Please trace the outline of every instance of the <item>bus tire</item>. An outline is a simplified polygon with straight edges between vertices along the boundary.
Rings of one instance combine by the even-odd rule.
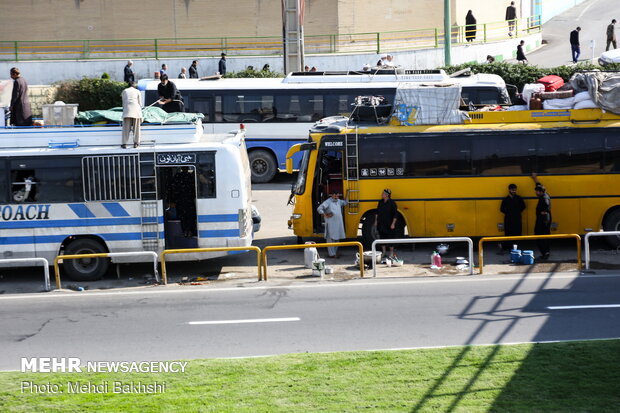
[[[63,267],[69,278],[75,281],[94,281],[102,278],[108,269],[110,261],[109,258],[86,258],[84,259],[71,259],[63,261]],[[83,238],[72,241],[65,249],[65,255],[86,254],[103,253],[107,252],[106,248],[98,241],[87,238]]]
[[[616,209],[607,215],[604,220],[603,225],[603,229],[606,231],[620,231],[620,209]],[[620,247],[620,236],[608,236],[604,238],[611,247],[616,248]]]
[[[271,181],[274,177],[277,171],[277,166],[276,161],[272,154],[265,150],[254,150],[249,153],[249,160],[251,172],[251,179],[253,183],[265,183]]]
[[[375,240],[378,239],[378,229],[374,226],[374,222],[375,218],[373,213],[370,213],[364,220],[362,224],[362,242],[365,248],[370,248]]]

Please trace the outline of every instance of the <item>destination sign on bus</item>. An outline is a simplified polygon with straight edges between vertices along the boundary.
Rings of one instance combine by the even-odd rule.
[[[196,164],[196,154],[192,153],[162,153],[157,155],[157,164]]]

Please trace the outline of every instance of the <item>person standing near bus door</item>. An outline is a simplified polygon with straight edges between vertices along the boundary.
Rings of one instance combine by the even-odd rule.
[[[161,82],[158,86],[158,92],[160,99],[156,102],[161,105],[162,105],[162,109],[168,113],[179,112],[183,112],[183,104],[182,97],[180,93],[176,87],[173,82],[169,81],[168,75],[164,74],[161,78]]]
[[[221,52],[221,58],[218,63],[218,70],[220,75],[223,76],[225,75],[227,71],[226,62],[226,53]]]
[[[199,77],[197,70],[197,62],[195,59],[190,66],[189,69],[189,78],[192,79],[198,79]]]
[[[613,49],[616,49],[617,47],[615,31],[615,27],[616,19],[612,19],[611,24],[608,25],[606,31],[606,51],[608,51],[611,44],[612,46],[613,44]]]
[[[391,193],[390,189],[384,189],[382,193],[382,199],[378,202],[374,225],[378,231],[380,239],[390,239],[395,238],[396,232],[396,224],[398,215],[396,202],[391,199]],[[393,244],[382,244],[383,255],[385,258],[386,248],[389,247],[390,251],[390,259],[395,257]]]
[[[505,20],[508,21],[509,33],[508,33],[511,38],[512,36],[512,32],[514,31],[515,27],[515,20],[517,15],[516,12],[516,8],[514,5],[514,1],[511,1],[510,5],[506,9]]]
[[[524,200],[517,193],[517,184],[510,184],[508,187],[508,194],[501,202],[500,210],[504,215],[504,236],[522,236],[522,212],[526,207]],[[508,244],[503,244],[504,250],[507,250]]]
[[[317,212],[323,215],[325,224],[325,238],[327,243],[331,243],[338,242],[342,239],[346,238],[343,220],[342,209],[347,203],[347,201],[339,199],[339,193],[337,190],[333,190],[330,197],[326,200],[317,208]],[[328,247],[328,258],[339,258],[340,255],[337,253],[338,247]]]
[[[14,67],[10,69],[10,77],[14,80],[10,105],[10,121],[12,126],[32,126],[32,114],[28,94],[28,86],[26,80],[22,77],[18,68]]]
[[[576,28],[576,29],[570,32],[570,40],[572,60],[575,65],[578,61],[578,57],[580,56],[580,48],[579,33],[581,30],[580,26]]]
[[[536,195],[538,198],[538,202],[536,208],[536,219],[534,231],[534,235],[549,235],[551,232],[551,222],[552,218],[551,211],[551,203],[550,196],[546,193],[546,189],[539,181],[535,173],[533,173],[532,178],[536,184],[535,189]],[[550,255],[549,241],[546,239],[541,239],[536,242],[542,255],[538,258],[542,260],[547,260]]]
[[[140,126],[143,118],[141,96],[140,92],[137,90],[135,82],[130,82],[129,86],[123,90],[122,95],[123,118],[122,127],[122,148],[126,148],[129,141],[129,136],[132,131],[133,133],[133,145],[135,149],[140,144],[141,130]]]

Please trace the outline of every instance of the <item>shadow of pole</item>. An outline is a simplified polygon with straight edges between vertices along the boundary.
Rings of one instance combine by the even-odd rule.
[[[506,299],[521,294],[517,292],[532,272],[532,267],[522,276],[508,292],[497,296],[478,296],[473,298],[459,315],[459,319],[466,320],[481,320],[480,324],[467,340],[465,346],[451,364],[417,403],[410,412],[419,412],[424,408],[427,402],[437,395],[436,393],[471,350],[471,346],[489,324],[510,320],[510,322],[493,342],[499,344],[516,325],[521,319],[542,317],[541,315],[519,316],[502,315],[499,309]],[[484,371],[491,363],[501,349],[500,345],[496,345],[473,375],[464,386],[461,391],[455,394],[455,398],[446,411],[450,412],[455,410],[463,398],[471,389]],[[490,310],[482,312],[471,312],[475,305],[482,300],[495,299],[496,301]],[[559,267],[557,263],[538,288],[538,292],[543,291],[551,280],[553,275]],[[498,313],[501,317],[491,320],[480,317],[483,315],[497,317]]]

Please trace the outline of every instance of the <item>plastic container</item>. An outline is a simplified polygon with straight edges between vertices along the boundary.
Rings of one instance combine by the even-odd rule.
[[[521,262],[522,251],[517,249],[512,249],[510,255],[511,253],[511,262],[517,264]]]
[[[57,103],[53,104],[46,104],[42,105],[42,112],[45,126],[61,126],[74,125],[74,120],[77,115],[78,109],[78,104],[72,104]]]
[[[521,264],[527,265],[531,265],[534,264],[534,252],[531,250],[524,250],[521,256]]]
[[[435,251],[431,256],[431,266],[434,266],[440,268],[442,267],[442,264],[441,255]]]
[[[317,261],[319,259],[319,255],[317,250],[314,246],[310,248],[306,248],[304,251],[304,261],[305,267],[310,269],[313,268],[313,262]],[[306,242],[306,244],[314,244],[314,242]]]

